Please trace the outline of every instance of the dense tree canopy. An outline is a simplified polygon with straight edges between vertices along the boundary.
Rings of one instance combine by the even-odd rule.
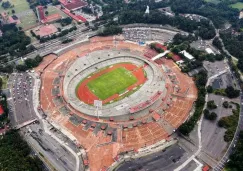
[[[184,123],[179,127],[179,132],[185,135],[189,135],[189,134],[194,128],[203,111],[203,109],[205,102],[205,98],[206,92],[205,87],[207,80],[207,72],[203,71],[200,71],[196,76],[196,84],[199,91],[198,92],[198,98],[196,102],[196,106],[195,111],[192,117]],[[202,78],[202,82],[201,80]]]
[[[226,92],[227,97],[232,98],[234,98],[239,97],[240,93],[240,90],[235,89],[231,86],[227,87],[225,90],[225,94]]]
[[[243,162],[243,131],[241,131],[239,135],[239,137],[236,147],[235,151],[231,154],[229,160],[230,158],[229,162],[227,162],[226,166],[226,170],[238,171],[242,171],[243,169],[242,160]]]
[[[236,109],[232,109],[232,115],[227,116],[220,118],[220,120],[218,122],[218,126],[221,127],[225,127],[223,128],[227,129],[224,136],[224,140],[227,142],[229,142],[233,139],[236,129],[238,125],[239,115],[240,109],[240,105],[236,103],[230,102],[236,106]]]
[[[238,20],[238,13],[239,11],[228,6],[228,4],[224,1],[217,4],[209,3],[203,0],[173,0],[172,2],[171,0],[172,6],[172,10],[178,13],[189,13],[201,15],[206,17],[212,20],[214,24],[217,28],[221,27],[227,21],[234,23]]]
[[[30,151],[31,152],[29,147],[25,141],[23,141],[19,134],[15,131],[11,131],[6,133],[6,135],[2,136],[0,140],[0,166],[0,170],[5,171],[17,171],[21,170],[28,171],[41,171],[42,169],[42,163],[38,158],[31,156],[30,155]]]
[[[28,46],[31,42],[30,38],[28,36],[27,37],[23,31],[18,31],[18,30],[14,24],[11,24],[0,27],[0,29],[3,30],[3,34],[1,38],[0,36],[0,55],[7,54],[9,53],[10,55],[15,56],[22,56],[32,51],[33,49],[33,47],[32,46]]]
[[[108,26],[106,26],[103,30],[99,31],[98,35],[101,36],[105,36],[118,34],[122,33],[122,28],[118,26],[112,25]]]

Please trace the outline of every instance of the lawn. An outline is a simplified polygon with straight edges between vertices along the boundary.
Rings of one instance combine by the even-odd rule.
[[[129,72],[129,71],[124,68],[117,68],[117,69],[102,75],[99,77],[91,81],[87,84],[89,89],[96,95],[99,99],[104,100],[111,96],[115,94],[119,94],[120,92],[124,92],[125,89],[131,85],[132,85],[137,82],[137,81],[136,77]]]
[[[0,77],[2,80],[2,87],[0,88],[5,89],[7,88],[8,77],[4,76],[2,76]]]
[[[213,4],[217,4],[221,1],[219,0],[205,0],[206,2],[215,3]]]
[[[7,1],[7,0],[3,0],[0,4],[0,13],[5,11],[10,13],[11,14],[12,14],[11,11],[14,10],[15,10],[15,12],[16,14],[27,10],[29,9],[29,5],[27,1],[25,0],[8,0],[13,6],[14,4],[14,7],[9,8],[5,10],[5,9],[1,7],[3,6],[1,6],[3,1]]]
[[[28,13],[24,15],[19,18],[21,22],[18,26],[23,27],[21,28],[26,29],[31,27],[37,25],[37,18],[34,12],[33,11],[29,11]]]
[[[243,9],[243,3],[242,2],[238,2],[234,4],[229,5],[233,8],[236,8],[240,10]]]
[[[57,13],[61,15],[61,16],[65,18],[68,17],[66,14],[56,7],[54,6],[47,6],[48,15],[56,14]]]

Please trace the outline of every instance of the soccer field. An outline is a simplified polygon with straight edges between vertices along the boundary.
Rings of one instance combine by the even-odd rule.
[[[96,95],[99,99],[104,100],[113,95],[123,91],[128,87],[131,85],[132,85],[137,82],[137,78],[126,69],[124,68],[118,68],[101,76],[91,81],[87,84],[89,89]]]

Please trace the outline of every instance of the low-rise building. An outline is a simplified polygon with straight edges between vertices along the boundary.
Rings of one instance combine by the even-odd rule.
[[[58,29],[52,24],[48,24],[50,25],[45,25],[38,27],[34,29],[33,28],[33,32],[34,32],[36,36],[40,36],[40,38],[45,37],[51,36],[52,35],[56,33],[57,31],[58,33]]]
[[[189,53],[185,50],[184,50],[180,52],[183,56],[184,54],[184,57],[191,61],[194,60],[194,57]]]
[[[205,51],[209,54],[214,54],[215,56],[215,54],[211,48],[206,48]]]

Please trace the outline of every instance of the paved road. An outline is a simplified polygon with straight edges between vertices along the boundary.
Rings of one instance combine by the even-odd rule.
[[[87,38],[87,37],[92,36],[96,34],[94,31],[90,31],[83,27],[81,27],[65,36],[64,37],[73,39],[73,41],[67,44],[62,44],[60,38],[55,39],[41,44],[39,43],[35,43],[34,45],[36,48],[36,50],[22,57],[23,58],[35,58],[37,55],[44,56],[53,52],[60,49],[65,47],[76,42],[78,42]],[[21,58],[19,57],[7,62],[8,63],[16,62],[20,60]]]
[[[76,165],[75,162],[75,157],[59,143],[47,134],[44,132],[40,124],[32,124],[28,126],[21,129],[21,131],[24,135],[24,137],[28,142],[39,154],[41,153],[45,158],[56,170],[61,171],[71,171],[75,170]]]

